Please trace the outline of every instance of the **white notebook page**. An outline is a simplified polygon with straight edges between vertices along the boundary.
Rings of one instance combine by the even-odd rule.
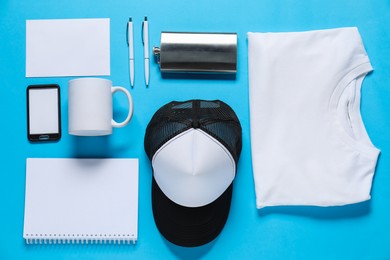
[[[48,159],[28,158],[26,165],[26,184],[24,230],[24,237],[27,243],[50,243],[109,242],[128,242],[137,240],[138,212],[138,159]]]

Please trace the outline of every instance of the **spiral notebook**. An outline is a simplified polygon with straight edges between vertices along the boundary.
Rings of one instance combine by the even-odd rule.
[[[24,228],[23,236],[27,244],[74,243],[133,243],[137,240],[138,212],[138,159],[52,159],[28,158],[26,164],[26,182]]]

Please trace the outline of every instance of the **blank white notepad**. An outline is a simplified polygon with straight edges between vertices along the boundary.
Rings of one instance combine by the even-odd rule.
[[[59,19],[37,20],[26,20],[26,77],[89,76],[110,75],[110,18],[95,18],[93,19]]]
[[[23,236],[27,243],[127,243],[137,241],[138,213],[138,159],[50,159],[28,158],[26,164],[26,183],[24,229]]]

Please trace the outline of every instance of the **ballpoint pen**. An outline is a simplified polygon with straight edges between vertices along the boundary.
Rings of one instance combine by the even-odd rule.
[[[146,85],[148,88],[149,82],[149,49],[148,30],[148,21],[146,16],[142,25],[142,29],[144,50],[144,62],[145,80]]]
[[[129,55],[129,65],[130,83],[131,87],[135,86],[134,85],[134,52],[133,33],[133,28],[132,19],[130,16],[129,21],[127,24],[127,42],[129,50],[128,57]]]

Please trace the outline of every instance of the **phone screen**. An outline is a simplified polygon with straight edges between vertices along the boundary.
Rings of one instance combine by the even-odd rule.
[[[28,139],[31,141],[52,141],[60,139],[61,135],[60,112],[60,92],[59,85],[32,85],[28,86],[27,91],[28,127]]]

